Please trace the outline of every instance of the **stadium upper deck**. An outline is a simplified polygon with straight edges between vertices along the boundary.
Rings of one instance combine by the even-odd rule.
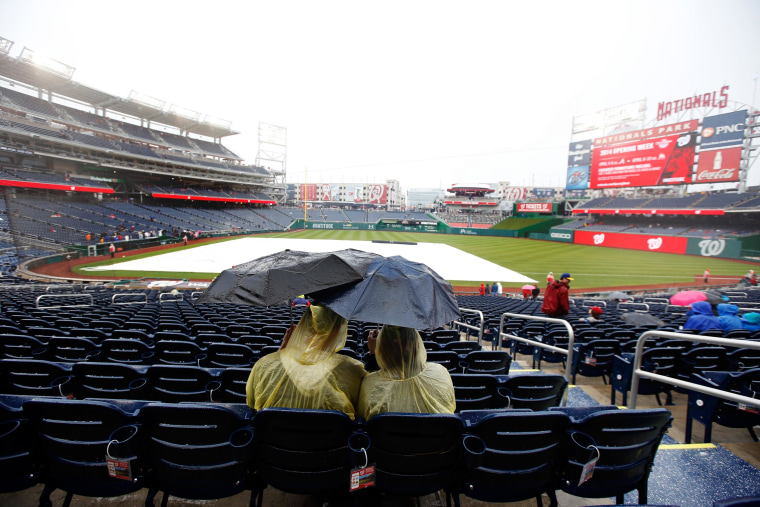
[[[173,106],[167,110],[164,102],[135,95],[126,99],[97,90],[72,80],[73,69],[61,66],[52,69],[35,65],[25,49],[17,59],[12,57],[0,49],[0,148],[7,152],[24,152],[40,154],[58,159],[79,160],[101,166],[146,173],[250,186],[255,190],[277,193],[272,174],[264,168],[244,164],[242,158],[221,144],[221,138],[239,133],[230,128],[229,123],[194,114],[183,115]],[[124,119],[114,119],[114,113]]]

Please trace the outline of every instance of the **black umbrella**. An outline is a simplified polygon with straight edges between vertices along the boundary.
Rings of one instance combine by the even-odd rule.
[[[451,284],[426,265],[408,260],[399,256],[377,258],[370,266],[364,280],[348,287],[330,290],[312,294],[315,300],[347,319],[354,319],[372,323],[387,324],[418,329],[431,329],[459,318],[460,314],[457,302]]]
[[[641,312],[632,312],[630,313],[625,313],[620,316],[621,320],[629,324],[636,326],[655,325],[659,327],[665,326],[665,322],[658,318],[650,314]]]
[[[706,301],[710,303],[711,305],[715,305],[728,302],[730,299],[717,290],[713,289],[709,289],[704,291],[707,297]]]
[[[341,251],[315,253],[290,250],[286,250],[256,259],[223,271],[209,286],[198,299],[197,303],[228,303],[267,306],[283,303],[300,295],[363,280],[371,261],[382,256],[353,249],[346,249]]]

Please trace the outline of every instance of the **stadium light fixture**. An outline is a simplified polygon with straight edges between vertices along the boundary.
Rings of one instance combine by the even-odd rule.
[[[63,63],[38,52],[25,47],[19,57],[20,60],[63,77],[67,79],[71,79],[76,68],[74,67]]]
[[[230,130],[232,122],[231,121],[206,115],[204,118],[203,123],[223,128]]]
[[[200,121],[201,113],[179,106],[172,104],[169,110],[169,113],[178,116],[197,122]]]
[[[128,96],[128,100],[145,106],[159,110],[163,110],[166,102],[144,94],[138,91],[132,90]]]
[[[5,54],[9,54],[10,50],[14,43],[11,41],[2,37],[0,37],[0,53]]]

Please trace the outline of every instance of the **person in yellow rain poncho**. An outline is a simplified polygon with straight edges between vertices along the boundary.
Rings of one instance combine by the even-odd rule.
[[[246,385],[247,404],[257,410],[272,407],[317,409],[328,409],[341,411],[354,418],[361,382],[366,373],[361,362],[337,353],[345,344],[347,337],[347,321],[327,308],[313,304],[307,310],[281,349],[262,358],[254,365]]]
[[[366,420],[376,415],[387,412],[428,413],[454,413],[456,406],[454,388],[451,378],[446,368],[439,364],[426,362],[427,356],[422,339],[415,329],[384,325],[377,339],[376,357],[380,370],[369,374],[363,379],[357,410],[358,415]]]

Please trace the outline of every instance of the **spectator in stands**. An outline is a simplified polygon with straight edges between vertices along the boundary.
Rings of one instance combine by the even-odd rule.
[[[595,307],[590,307],[588,317],[578,319],[582,322],[593,324],[597,323],[602,321],[602,315],[603,311],[601,307],[593,306]]]
[[[480,286],[479,291],[479,295],[483,296],[485,293],[485,287],[484,283],[481,283]]]
[[[499,282],[497,282],[497,293],[499,297],[502,297],[503,295],[503,288],[501,283]]]
[[[529,287],[534,287],[532,286],[523,286],[526,288],[523,288],[523,297],[525,301],[532,297],[532,289]]]
[[[267,355],[256,362],[249,376],[246,388],[247,404],[256,410],[273,407],[339,410],[354,418],[361,382],[366,373],[361,362],[337,353],[345,345],[347,337],[347,321],[327,308],[317,305],[311,305],[290,335],[286,345],[276,352]]]
[[[742,324],[741,320],[738,316],[738,306],[731,304],[722,303],[717,305],[718,317],[721,329],[725,332],[737,329],[742,329]]]
[[[754,312],[744,314],[741,318],[742,328],[754,332],[760,330],[760,313]]]
[[[538,296],[540,295],[540,288],[536,286],[532,291],[532,301],[536,301]]]
[[[569,312],[569,283],[574,280],[569,273],[563,273],[559,281],[555,280],[546,288],[541,311],[550,317],[557,318],[565,318]]]
[[[414,329],[384,325],[377,339],[376,358],[380,370],[368,374],[362,382],[357,413],[366,420],[376,415],[387,412],[428,413],[454,413],[456,406],[454,388],[451,378],[446,368],[437,363],[426,363],[427,355],[420,334]]]
[[[496,284],[496,282],[493,282],[491,286],[491,296],[497,296],[498,292],[498,288]]]
[[[490,284],[486,284],[484,290],[484,295],[489,296],[491,296]]]
[[[721,329],[721,324],[717,317],[713,313],[712,305],[706,301],[692,303],[690,313],[691,315],[683,326],[683,329],[702,331],[709,329]]]

